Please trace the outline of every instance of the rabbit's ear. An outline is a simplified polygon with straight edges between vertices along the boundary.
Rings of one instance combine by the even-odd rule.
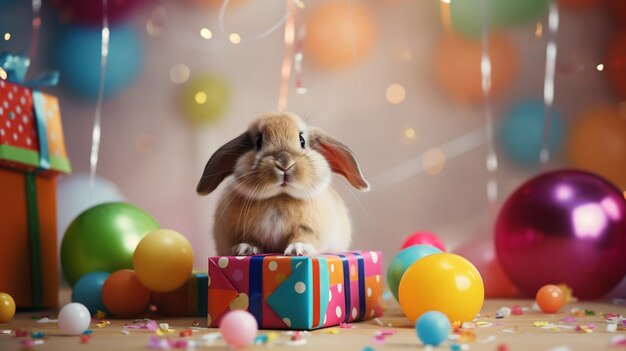
[[[320,129],[316,128],[309,128],[308,132],[309,140],[311,147],[322,154],[330,165],[332,171],[341,175],[355,188],[362,191],[369,191],[370,186],[361,170],[354,154],[348,147]]]
[[[233,173],[238,158],[243,154],[253,148],[253,144],[247,132],[245,132],[222,146],[211,157],[206,165],[196,189],[197,193],[201,195],[206,195],[215,190],[226,177]]]

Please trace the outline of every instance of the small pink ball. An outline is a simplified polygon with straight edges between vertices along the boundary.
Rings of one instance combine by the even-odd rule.
[[[256,320],[253,315],[246,311],[240,310],[236,310],[227,313],[222,320],[219,327],[223,338],[227,344],[234,348],[239,348],[252,345],[252,344],[256,337],[258,329],[258,325]]]
[[[446,253],[446,249],[444,244],[437,235],[431,232],[427,231],[418,231],[408,236],[402,245],[402,249],[406,248],[413,245],[430,245],[436,247],[442,251]]]

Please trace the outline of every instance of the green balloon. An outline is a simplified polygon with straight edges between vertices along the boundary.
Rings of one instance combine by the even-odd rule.
[[[230,93],[226,82],[221,78],[211,74],[205,74],[190,79],[183,87],[180,97],[180,102],[184,113],[188,120],[195,124],[201,124],[218,120],[226,111],[229,104],[230,97]]]
[[[61,247],[61,264],[65,278],[72,287],[84,275],[95,271],[112,272],[122,269],[133,268],[133,255],[136,247],[143,237],[160,226],[153,217],[143,210],[127,203],[119,202],[115,203],[106,203],[89,208],[73,220],[64,235]]]
[[[489,30],[527,24],[537,20],[546,10],[550,0],[487,0],[488,23],[487,24]],[[450,17],[454,31],[469,37],[478,37],[482,33],[483,23],[482,0],[454,0],[450,2]]]

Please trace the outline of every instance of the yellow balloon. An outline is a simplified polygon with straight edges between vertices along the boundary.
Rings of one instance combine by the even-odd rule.
[[[172,291],[182,286],[188,279],[192,271],[194,258],[192,246],[184,236],[177,232],[167,229],[157,229],[145,236],[139,243],[134,251],[133,261],[135,272],[140,282],[147,288],[152,291],[159,292],[165,292]]]
[[[424,313],[433,310],[441,311],[452,321],[472,321],[480,311],[484,301],[484,286],[480,273],[469,261],[462,257],[451,253],[439,253],[424,257],[411,265],[402,277],[399,288],[399,301],[404,314],[414,323]]]
[[[16,308],[15,302],[9,294],[0,292],[0,323],[8,322],[12,320],[15,314]]]

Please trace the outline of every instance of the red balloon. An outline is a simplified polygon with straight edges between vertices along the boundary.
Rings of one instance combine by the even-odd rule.
[[[494,243],[492,238],[483,238],[471,241],[463,245],[455,251],[456,254],[462,256],[471,262],[479,271],[483,280],[485,291],[485,298],[518,298],[522,296],[519,290],[513,284],[502,268],[500,263],[497,258],[495,251]]]
[[[600,298],[619,283],[626,273],[624,261],[626,254],[626,201],[621,191],[604,179],[594,174],[575,170],[560,170],[542,174],[526,182],[509,197],[500,212],[497,220],[495,238],[497,256],[505,271],[517,287],[529,297],[535,295],[538,289],[547,284],[565,284],[572,288],[574,296],[584,299]]]
[[[609,10],[609,11],[617,20],[622,22],[626,22],[626,1],[622,0],[608,0]]]
[[[401,249],[403,249],[413,245],[430,245],[436,247],[442,251],[446,253],[446,249],[444,244],[437,235],[431,232],[427,231],[417,231],[409,236],[403,243]]]
[[[102,4],[102,0],[52,0],[53,4],[60,10],[62,19],[80,24],[89,25],[102,25],[103,17]],[[107,3],[107,16],[110,25],[129,17],[140,7],[144,4],[145,0],[109,0]]]

